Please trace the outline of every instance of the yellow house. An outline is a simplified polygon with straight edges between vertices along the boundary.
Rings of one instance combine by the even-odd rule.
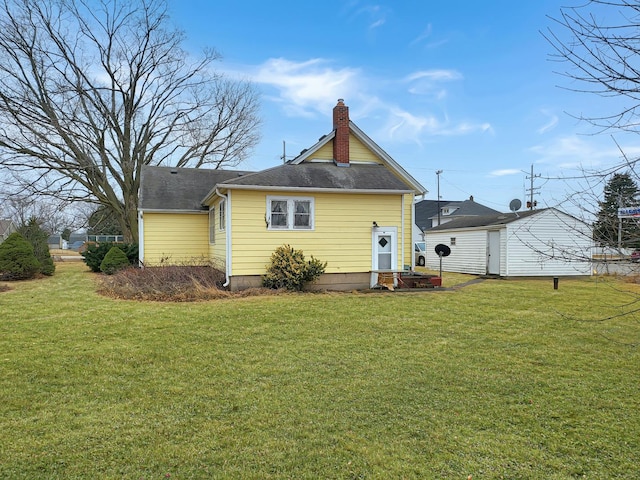
[[[406,270],[413,262],[412,227],[414,223],[414,196],[427,193],[422,186],[350,120],[347,106],[340,99],[333,111],[333,130],[294,159],[274,168],[255,172],[158,167],[144,166],[142,173],[139,214],[140,259],[143,265],[189,262],[205,259],[212,261],[226,272],[227,286],[232,290],[258,286],[275,249],[285,243],[328,264],[325,273],[313,287],[319,289],[347,290],[370,287],[376,281],[372,272]]]

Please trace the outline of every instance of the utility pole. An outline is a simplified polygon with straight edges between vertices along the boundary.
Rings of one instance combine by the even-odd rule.
[[[534,179],[540,177],[540,174],[534,175],[534,168],[532,163],[531,167],[531,171],[530,176],[525,177],[530,180],[530,188],[527,190],[530,198],[527,202],[527,208],[532,211],[537,205],[537,201],[534,201],[534,194],[538,194],[540,189],[539,187],[534,188]]]
[[[437,225],[439,226],[441,221],[441,217],[440,198],[440,174],[443,173],[443,170],[438,170],[436,171],[437,179],[437,211],[438,209],[437,216]]]

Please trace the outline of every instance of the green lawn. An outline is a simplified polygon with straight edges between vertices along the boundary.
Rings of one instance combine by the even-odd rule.
[[[550,280],[490,280],[451,292],[281,295],[184,304],[148,303],[112,300],[94,294],[94,276],[80,263],[61,263],[52,278],[12,284],[13,291],[0,293],[0,479],[93,478],[159,479],[224,478],[261,479],[376,478],[512,479],[637,478],[640,470],[640,314],[601,320],[638,307],[629,291],[639,288],[613,279],[561,280],[557,291]]]

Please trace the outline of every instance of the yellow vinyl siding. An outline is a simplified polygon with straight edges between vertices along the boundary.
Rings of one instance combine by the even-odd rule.
[[[350,161],[364,161],[369,162],[382,163],[382,161],[367,148],[362,142],[352,135],[349,136],[349,153]],[[333,160],[333,142],[331,141],[326,144],[313,154],[311,160],[316,159]]]
[[[188,262],[208,257],[209,253],[208,214],[189,214],[151,213],[145,212],[143,216],[144,228],[144,265],[155,265],[162,261],[171,264]]]
[[[398,232],[397,270],[402,268],[401,244],[405,247],[405,263],[409,263],[411,228],[411,199],[402,200],[400,195],[335,194],[307,194],[314,198],[314,230],[268,230],[265,220],[268,195],[282,196],[283,192],[256,192],[235,190],[232,199],[232,275],[252,275],[264,273],[272,252],[280,245],[287,244],[303,251],[307,257],[313,256],[328,263],[326,273],[340,273],[369,272],[372,264],[372,227],[374,220],[379,226],[396,227]],[[401,224],[403,204],[405,208],[404,242],[401,241],[402,228]]]
[[[364,161],[373,162],[381,164],[383,162],[377,156],[373,154],[369,148],[367,147],[359,140],[352,135],[350,135],[349,142],[349,151],[350,161]]]

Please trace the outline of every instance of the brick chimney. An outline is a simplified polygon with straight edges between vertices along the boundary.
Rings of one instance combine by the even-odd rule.
[[[344,99],[339,99],[337,104],[333,110],[333,127],[335,131],[335,136],[333,142],[333,154],[334,160],[338,166],[349,166],[349,109],[344,103]]]

